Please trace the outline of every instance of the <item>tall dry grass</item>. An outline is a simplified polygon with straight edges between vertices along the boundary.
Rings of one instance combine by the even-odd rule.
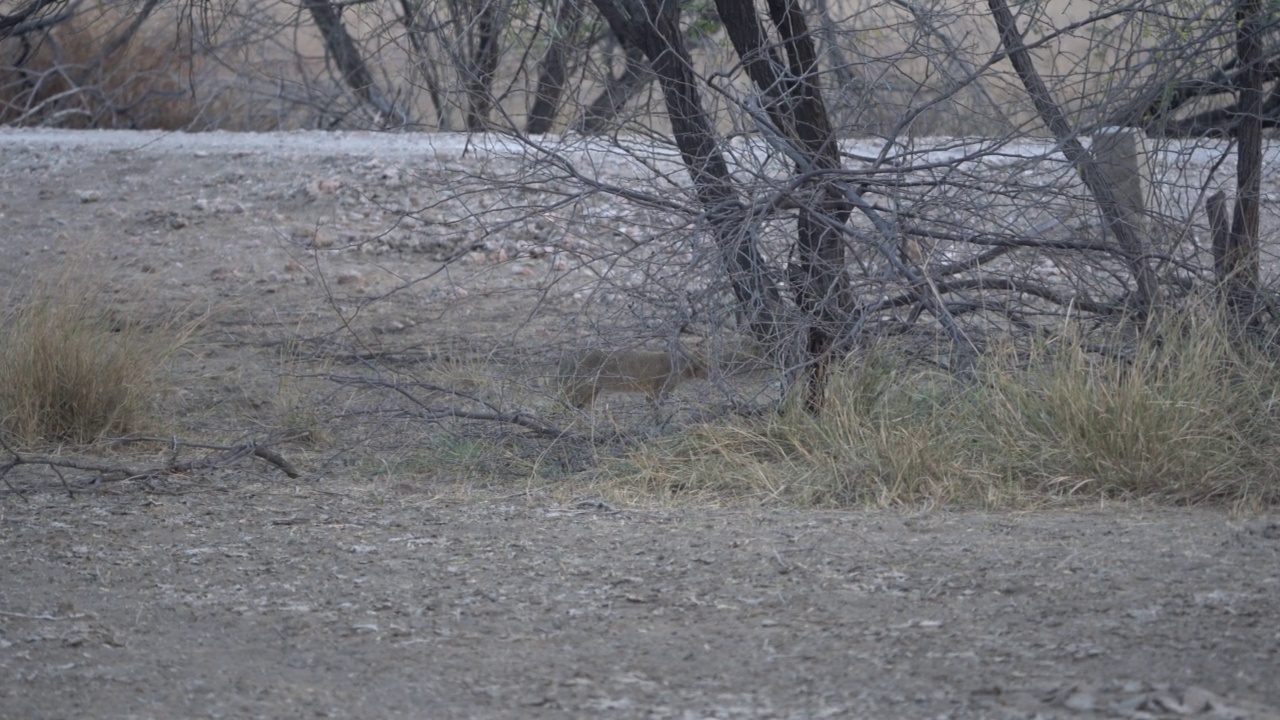
[[[41,281],[25,296],[5,298],[5,311],[0,316],[0,335],[6,339],[0,346],[0,428],[23,445],[56,442],[87,443],[105,436],[125,434],[144,428],[150,420],[153,403],[165,385],[165,360],[187,340],[195,326],[166,321],[148,329],[116,318],[99,292],[89,291],[69,273],[50,281]]]
[[[605,483],[611,493],[637,493],[702,504],[777,503],[819,507],[948,505],[991,508],[1116,499],[1146,499],[1178,503],[1218,502],[1239,507],[1280,502],[1280,376],[1275,345],[1233,340],[1219,313],[1202,309],[1166,323],[1161,332],[1139,340],[1111,338],[1118,347],[1127,342],[1131,359],[1100,356],[1078,337],[1038,341],[1029,348],[995,350],[983,358],[973,379],[962,382],[933,369],[910,365],[894,350],[881,350],[834,373],[825,413],[818,419],[793,408],[771,417],[698,427],[682,435],[649,443],[613,465]]]

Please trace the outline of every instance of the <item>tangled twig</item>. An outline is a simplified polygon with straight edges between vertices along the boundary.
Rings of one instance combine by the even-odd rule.
[[[22,495],[9,481],[6,474],[19,465],[44,465],[55,473],[70,496],[75,492],[62,472],[63,468],[96,473],[93,483],[143,479],[182,474],[198,470],[226,467],[246,457],[253,456],[279,467],[289,478],[297,478],[302,474],[272,446],[300,438],[291,435],[227,445],[181,440],[175,437],[171,438],[135,436],[110,441],[116,443],[164,443],[173,448],[169,460],[161,465],[140,468],[89,458],[70,457],[61,455],[21,452],[0,435],[0,447],[8,453],[8,459],[0,463],[0,477],[13,493]],[[204,457],[181,460],[177,459],[181,448],[196,448],[210,450]]]

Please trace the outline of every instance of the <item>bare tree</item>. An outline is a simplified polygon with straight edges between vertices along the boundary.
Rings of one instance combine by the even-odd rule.
[[[501,233],[528,222],[541,245],[505,251],[579,258],[602,292],[630,300],[604,305],[650,331],[645,314],[664,316],[669,336],[733,315],[793,379],[803,376],[808,409],[821,408],[827,365],[861,343],[890,333],[913,338],[942,365],[959,369],[992,339],[1049,334],[1085,319],[1103,325],[1153,315],[1237,266],[1241,285],[1265,300],[1269,282],[1261,134],[1280,102],[1276,13],[1267,5],[1245,0],[1230,5],[1117,0],[1055,14],[1050,6],[991,0],[983,6],[928,0],[896,0],[845,10],[828,2],[811,9],[793,0],[722,0],[690,10],[674,0],[568,0],[529,5],[496,0],[362,4],[359,14],[327,0],[307,0],[296,18],[269,17],[257,7],[238,18],[251,41],[218,44],[206,31],[195,42],[228,73],[258,45],[293,54],[289,73],[267,74],[266,54],[256,56],[243,107],[273,104],[281,122],[327,127],[395,126],[434,115],[434,126],[510,135],[525,146],[529,161],[485,177],[485,189],[503,188],[503,202],[472,204],[431,247],[466,241],[450,258],[505,245]],[[36,67],[17,40],[38,37],[49,56],[64,50],[56,30],[66,5],[22,5],[3,18],[22,66],[9,94],[6,119],[67,124],[70,116],[102,117],[69,105],[81,60]],[[87,57],[125,59],[167,7],[155,0],[124,16]],[[1233,192],[1227,235],[1209,229],[1199,208],[1219,188]],[[1121,174],[1104,138],[1116,135],[1113,125],[1138,130]],[[137,119],[135,106],[111,96],[111,117]],[[324,54],[307,56],[288,33],[323,43]],[[608,177],[604,156],[628,165],[626,181]],[[1235,187],[1222,188],[1222,167],[1236,173]],[[1190,158],[1215,157],[1207,171]],[[548,133],[561,124],[571,130],[562,138]],[[593,315],[593,332],[609,323]]]
[[[646,54],[662,87],[673,135],[725,261],[735,294],[748,311],[752,328],[757,337],[772,339],[779,331],[781,322],[778,291],[759,254],[754,235],[746,224],[747,211],[734,187],[726,160],[718,149],[711,118],[702,106],[690,58],[680,36],[678,5],[673,1],[659,3],[630,0],[615,5],[605,0],[596,0],[596,7],[615,33]]]
[[[588,134],[597,134],[603,132],[606,126],[617,118],[627,103],[652,79],[653,74],[641,50],[628,46],[623,48],[623,66],[619,72],[608,74],[602,83],[603,87],[593,100],[589,102],[573,126],[576,131]]]
[[[405,27],[414,62],[414,66],[426,87],[435,115],[437,129],[448,130],[448,116],[444,90],[433,52],[430,39],[441,31],[442,25],[436,16],[433,6],[422,0],[401,0],[402,15],[401,20]]]
[[[526,130],[530,134],[544,134],[552,129],[561,104],[561,98],[568,77],[570,58],[575,40],[582,23],[582,0],[558,0],[545,55],[540,64],[540,71],[534,95],[534,104],[530,110]]]
[[[389,125],[403,125],[408,119],[378,88],[359,49],[343,23],[340,9],[327,0],[304,0],[304,5],[312,17],[323,38],[329,55],[354,93],[385,118],[384,122]]]
[[[500,56],[506,6],[505,0],[478,0],[469,23],[470,31],[468,35],[471,45],[470,59],[465,68],[465,85],[467,100],[465,126],[470,131],[476,132],[488,129],[493,102],[492,88]]]

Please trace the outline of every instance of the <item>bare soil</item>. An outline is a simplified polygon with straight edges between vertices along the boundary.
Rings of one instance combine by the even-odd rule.
[[[476,389],[567,426],[578,416],[537,393],[557,351],[581,337],[571,322],[593,298],[572,288],[550,297],[548,279],[571,280],[573,271],[537,217],[513,221],[498,243],[454,222],[431,198],[467,184],[475,166],[518,162],[469,149],[464,138],[343,135],[185,135],[0,131],[0,288],[19,291],[52,269],[99,281],[122,317],[146,324],[167,314],[209,314],[196,339],[172,360],[175,390],[160,403],[165,424],[186,438],[220,442],[288,426],[309,412],[325,419],[327,431],[279,449],[305,472],[292,480],[267,463],[249,463],[172,478],[98,483],[67,472],[74,498],[46,468],[23,466],[9,474],[0,512],[0,718],[344,717],[871,718],[1280,718],[1280,520],[1205,508],[1174,509],[1137,505],[1016,513],[930,511],[918,514],[612,505],[475,458],[469,475],[457,461],[471,446],[398,406],[333,379],[375,367],[427,379],[444,368]],[[165,448],[100,450],[135,467]],[[570,453],[545,460],[568,477],[585,466]],[[616,399],[606,413],[644,409],[643,400]]]

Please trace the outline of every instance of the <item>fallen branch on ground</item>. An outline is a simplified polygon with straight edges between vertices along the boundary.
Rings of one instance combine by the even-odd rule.
[[[525,428],[536,434],[554,438],[564,437],[567,433],[563,429],[544,423],[527,413],[507,411],[479,397],[460,391],[422,382],[402,383],[357,377],[330,375],[328,379],[341,385],[360,386],[388,390],[400,395],[422,409],[411,414],[428,421],[450,418],[496,422],[514,425]],[[450,407],[434,407],[414,394],[410,389],[420,389],[464,399],[485,407],[487,411],[471,411]]]
[[[171,458],[162,465],[140,468],[89,458],[81,458],[47,454],[20,452],[1,436],[0,445],[10,456],[0,464],[0,477],[13,493],[22,494],[7,480],[7,474],[18,465],[43,465],[51,469],[59,478],[70,496],[75,492],[62,473],[63,469],[86,471],[96,474],[91,483],[95,485],[104,482],[145,479],[187,473],[193,471],[226,467],[246,457],[256,457],[278,467],[290,478],[298,478],[301,473],[272,446],[297,439],[299,434],[229,445],[187,441],[173,438],[135,436],[112,440],[116,444],[161,443],[171,447]],[[198,448],[212,451],[203,457],[179,460],[178,455],[182,448]]]

